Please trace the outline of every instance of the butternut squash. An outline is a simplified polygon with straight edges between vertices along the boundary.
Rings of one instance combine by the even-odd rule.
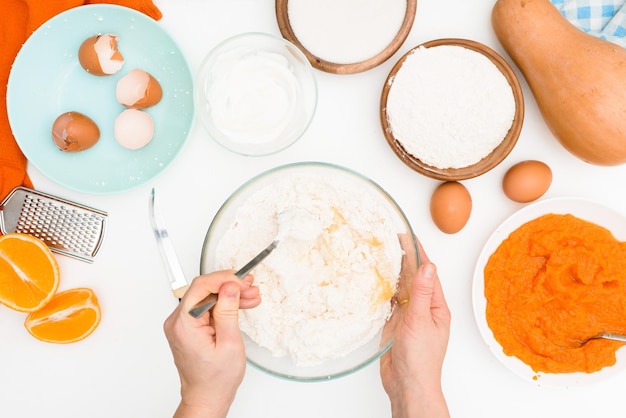
[[[572,25],[548,0],[497,0],[492,10],[492,26],[499,41],[521,71],[529,86],[544,119],[553,134],[569,152],[588,163],[606,166],[618,165],[626,162],[626,49],[586,33]]]

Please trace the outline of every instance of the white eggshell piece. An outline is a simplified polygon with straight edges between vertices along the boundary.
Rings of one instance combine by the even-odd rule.
[[[149,81],[149,75],[143,71],[134,69],[119,80],[116,86],[116,97],[118,102],[126,106],[132,106],[141,99],[145,98],[146,87]]]
[[[106,74],[115,74],[120,71],[124,63],[124,61],[114,57],[117,53],[117,39],[115,35],[105,34],[99,37],[94,45],[94,49],[97,55],[102,71]]]

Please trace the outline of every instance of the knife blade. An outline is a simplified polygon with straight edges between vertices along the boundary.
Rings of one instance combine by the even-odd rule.
[[[167,276],[170,282],[173,295],[179,299],[183,296],[189,286],[187,282],[183,271],[166,228],[165,227],[155,200],[155,189],[152,188],[151,196],[149,205],[150,221],[154,234],[159,252],[166,271]]]

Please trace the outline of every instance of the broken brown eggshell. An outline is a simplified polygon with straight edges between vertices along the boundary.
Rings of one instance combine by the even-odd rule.
[[[82,67],[89,73],[98,76],[106,76],[118,73],[124,65],[124,59],[118,48],[117,35],[111,34],[102,34],[87,38],[81,45],[78,52],[78,59]]]

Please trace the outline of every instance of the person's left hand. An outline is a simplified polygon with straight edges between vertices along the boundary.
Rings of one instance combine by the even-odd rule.
[[[451,316],[435,266],[429,259],[418,240],[421,264],[414,277],[407,277],[406,288],[402,289],[400,305],[397,309],[402,309],[396,315],[393,321],[387,323],[383,332],[393,334],[393,345],[380,359],[380,373],[383,386],[390,399],[394,418],[421,418],[450,417],[447,404],[441,388],[441,373],[450,333]]]
[[[195,278],[178,306],[165,321],[164,328],[181,380],[181,403],[176,413],[176,417],[225,417],[243,378],[245,370],[245,350],[238,322],[238,310],[256,307],[261,300],[258,288],[252,285],[253,278],[250,274],[240,281],[232,271],[219,271],[207,275],[203,275]],[[218,293],[218,301],[211,311],[197,319],[190,315],[188,311],[210,293]]]

